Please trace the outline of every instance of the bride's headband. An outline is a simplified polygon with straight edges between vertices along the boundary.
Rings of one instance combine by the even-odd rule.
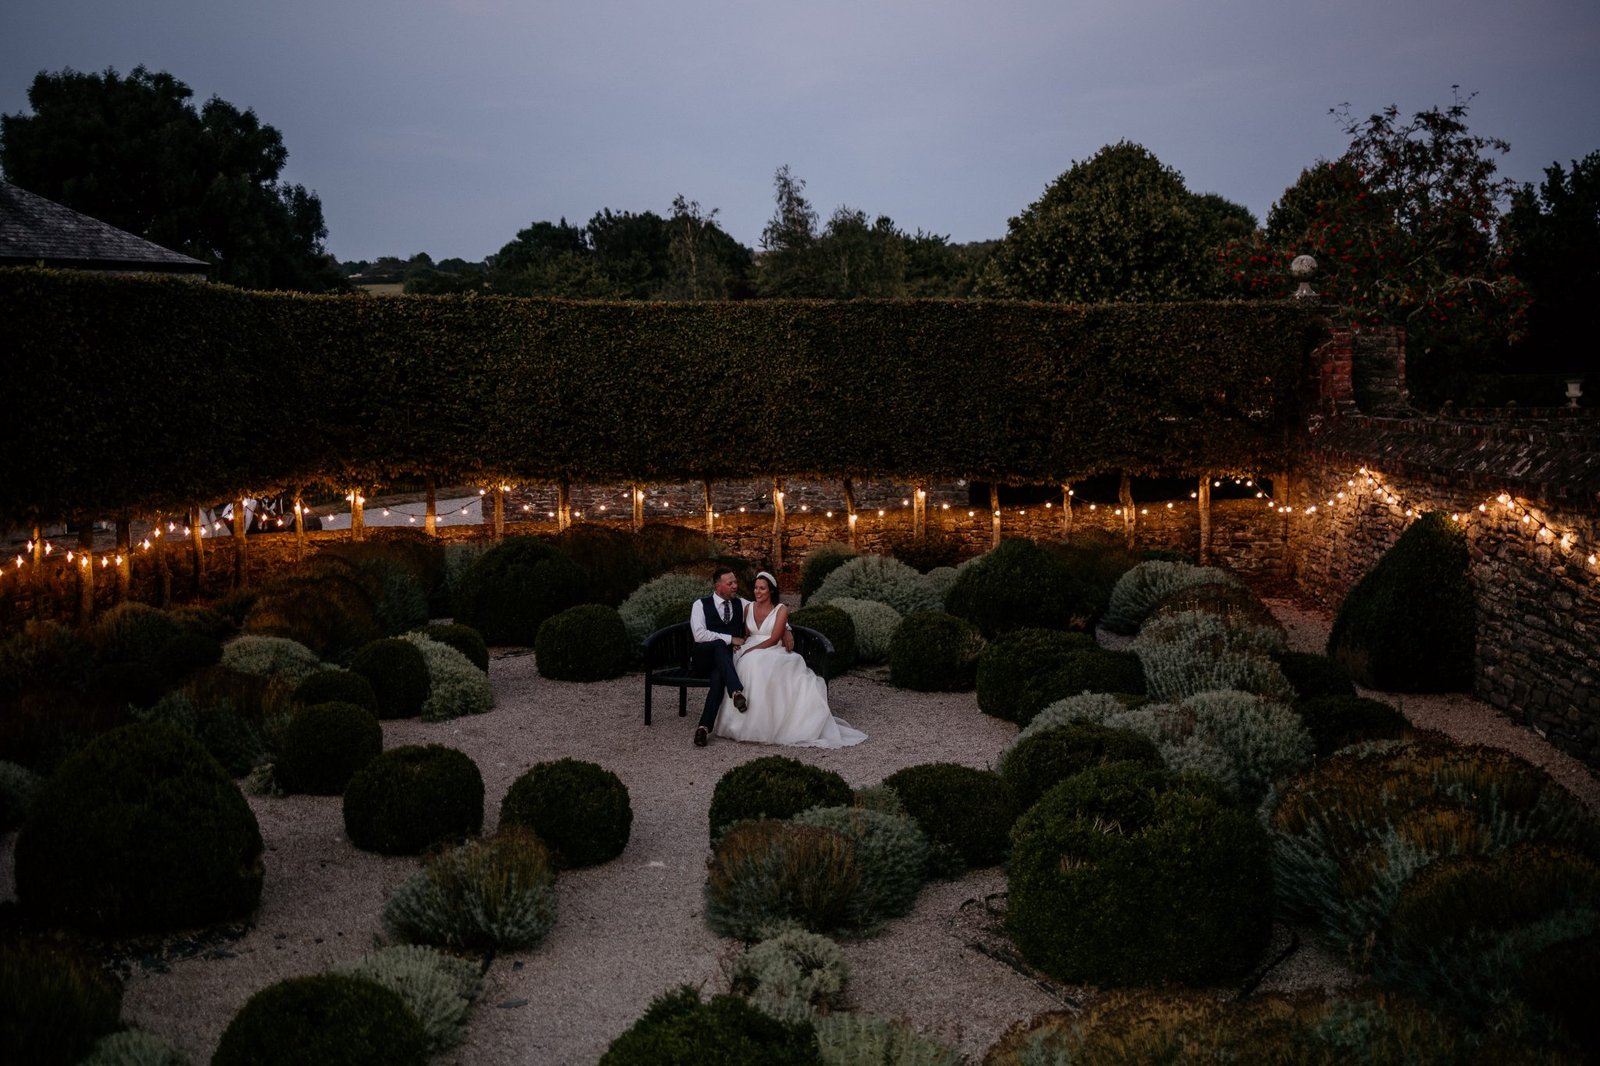
[[[754,576],[757,578],[764,578],[768,580],[770,586],[777,587],[778,583],[776,578],[770,573],[766,571],[760,571]]]

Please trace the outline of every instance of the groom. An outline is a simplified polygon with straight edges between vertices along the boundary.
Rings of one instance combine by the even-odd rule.
[[[712,574],[713,592],[693,603],[690,616],[691,633],[694,643],[690,662],[695,672],[709,674],[710,684],[703,712],[693,738],[694,746],[706,746],[725,692],[731,693],[734,706],[742,713],[747,709],[747,701],[733,661],[733,651],[743,645],[746,636],[745,617],[746,602],[738,596],[737,576],[731,568],[719,565]]]

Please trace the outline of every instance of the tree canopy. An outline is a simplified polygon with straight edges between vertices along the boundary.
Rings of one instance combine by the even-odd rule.
[[[10,182],[149,240],[213,264],[212,279],[245,287],[321,291],[343,287],[343,280],[323,245],[327,233],[318,196],[299,185],[277,181],[289,156],[280,133],[255,115],[214,96],[196,111],[190,87],[168,74],[139,66],[125,78],[110,69],[101,74],[39,72],[28,91],[32,113],[0,115],[0,166]]]
[[[1196,299],[1216,294],[1222,284],[1213,252],[1227,237],[1255,230],[1255,220],[1248,210],[1215,194],[1197,195],[1188,190],[1181,175],[1139,144],[1124,141],[1103,148],[1088,160],[1076,163],[1047,187],[1043,195],[1008,223],[1008,233],[993,255],[978,287],[981,294],[998,297],[1065,302]]]
[[[1539,369],[1563,372],[1600,369],[1600,358],[1592,339],[1592,301],[1600,286],[1600,150],[1571,163],[1570,171],[1553,162],[1537,189],[1529,183],[1515,194],[1506,219],[1511,271],[1528,286],[1533,300],[1527,314],[1527,340],[1520,354]]]

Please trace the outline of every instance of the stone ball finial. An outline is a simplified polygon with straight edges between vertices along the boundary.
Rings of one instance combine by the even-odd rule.
[[[1310,285],[1310,278],[1314,276],[1318,268],[1317,260],[1309,255],[1303,254],[1295,257],[1290,263],[1289,272],[1299,283],[1294,295],[1295,299],[1315,298],[1317,295]]]

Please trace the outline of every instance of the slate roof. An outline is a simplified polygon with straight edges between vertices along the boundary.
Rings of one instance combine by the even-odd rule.
[[[209,272],[209,264],[168,249],[8,183],[0,182],[0,266],[35,265],[66,269],[201,274]]]

